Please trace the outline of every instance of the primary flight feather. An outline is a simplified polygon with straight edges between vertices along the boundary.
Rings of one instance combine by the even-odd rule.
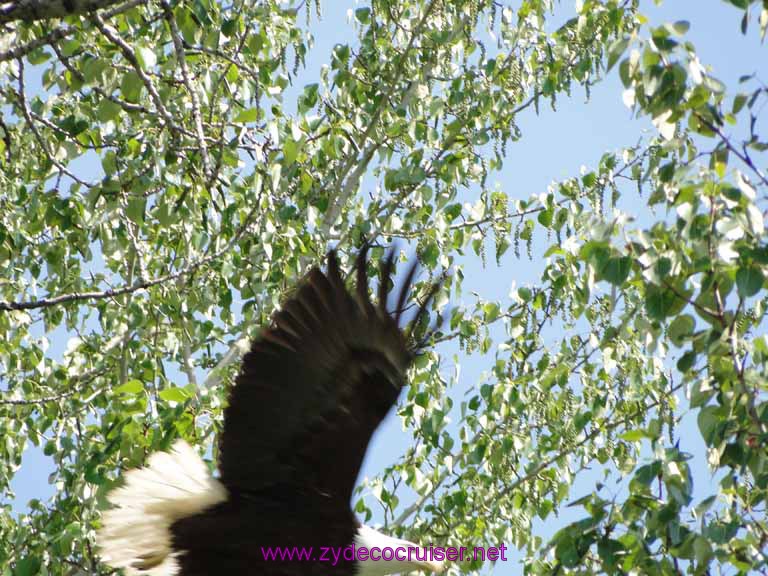
[[[170,452],[151,455],[146,468],[127,472],[124,486],[109,495],[114,508],[106,512],[97,539],[104,562],[135,576],[195,576],[256,574],[260,576],[377,575],[420,569],[440,571],[443,564],[421,555],[402,560],[321,560],[321,549],[342,549],[353,544],[368,547],[416,547],[413,543],[389,537],[359,523],[350,508],[350,499],[371,436],[396,401],[406,381],[406,372],[419,347],[400,325],[416,267],[411,265],[391,312],[387,301],[395,251],[382,261],[377,304],[370,301],[368,285],[365,247],[356,258],[354,292],[346,288],[335,252],[328,253],[326,272],[314,267],[250,347],[228,399],[220,442],[219,479],[211,477],[197,453],[183,441],[177,441]],[[265,559],[265,549],[312,548],[312,558],[300,561]],[[437,289],[435,284],[419,305],[411,326],[417,325]]]

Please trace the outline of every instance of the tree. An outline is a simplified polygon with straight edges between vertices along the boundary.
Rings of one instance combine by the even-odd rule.
[[[0,488],[7,497],[26,445],[41,446],[55,461],[56,496],[16,516],[7,503],[0,511],[0,563],[12,574],[108,573],[91,546],[106,493],[124,471],[181,436],[202,450],[215,445],[225,394],[244,343],[266,321],[286,290],[334,243],[346,259],[366,237],[377,245],[374,256],[395,239],[406,239],[424,267],[422,287],[444,268],[453,270],[433,308],[447,319],[433,352],[419,361],[399,413],[413,434],[413,447],[371,484],[391,529],[442,545],[512,545],[524,553],[526,572],[683,573],[767,571],[768,341],[764,335],[767,254],[762,203],[766,200],[765,141],[757,119],[768,93],[758,78],[747,78],[735,94],[709,73],[685,38],[686,23],[651,25],[643,16],[640,0],[582,0],[575,16],[551,32],[552,0],[505,3],[481,0],[374,0],[351,13],[357,41],[335,46],[317,79],[298,87],[320,7],[315,3],[268,0],[227,4],[201,0],[62,3],[38,1],[6,3],[0,19],[0,166],[0,371]],[[507,143],[523,137],[516,120],[602,78],[618,67],[628,105],[654,121],[659,133],[602,158],[597,167],[528,199],[511,198],[486,182],[505,163]],[[451,308],[462,292],[465,250],[484,261],[546,256],[538,283],[514,290],[507,299]],[[585,515],[545,542],[530,533],[533,518],[550,519],[572,499],[571,484],[589,466],[600,466],[608,479],[626,478],[618,495],[607,492],[607,479],[574,503]],[[715,493],[694,502],[687,454],[678,447],[678,423],[688,406],[695,410],[708,461],[719,481]],[[458,345],[464,355],[486,355],[491,376],[458,399],[448,369]],[[744,13],[742,33],[766,35],[768,3],[755,0],[729,0]],[[638,193],[643,213],[633,222],[619,207]],[[399,505],[406,487],[417,495],[409,505]],[[362,496],[356,508],[363,517],[373,513]],[[479,561],[453,567],[467,572],[482,567]],[[65,351],[48,347],[66,339]]]

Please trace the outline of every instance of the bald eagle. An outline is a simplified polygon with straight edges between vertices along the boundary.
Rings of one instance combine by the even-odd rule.
[[[108,496],[113,508],[105,512],[96,540],[104,562],[133,576],[233,576],[251,574],[260,576],[351,575],[371,576],[416,570],[442,572],[443,563],[411,542],[390,537],[359,523],[350,507],[353,490],[371,436],[396,401],[406,381],[406,371],[424,343],[415,344],[412,331],[403,332],[399,325],[416,267],[411,265],[391,314],[386,307],[395,251],[382,260],[377,306],[370,301],[365,247],[356,258],[356,287],[353,293],[345,287],[335,251],[328,253],[326,273],[314,267],[251,345],[229,396],[220,443],[219,478],[212,477],[197,452],[180,439],[167,451],[150,456],[147,467],[127,472],[124,485]],[[435,284],[418,308],[411,327],[421,320],[437,288]],[[304,559],[279,559],[278,550],[304,554]],[[379,560],[373,548],[394,550]],[[338,553],[354,545],[358,553]],[[369,554],[358,554],[363,546]]]

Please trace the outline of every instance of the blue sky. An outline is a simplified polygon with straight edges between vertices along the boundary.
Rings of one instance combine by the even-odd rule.
[[[523,138],[509,145],[504,169],[491,177],[512,199],[525,198],[545,191],[551,182],[577,175],[582,164],[593,168],[603,153],[636,143],[643,131],[652,133],[653,129],[648,119],[635,119],[621,101],[622,87],[615,68],[606,80],[593,88],[589,102],[583,90],[575,89],[571,98],[560,97],[557,112],[542,104],[538,116],[531,107],[518,118]],[[692,25],[686,37],[693,42],[703,64],[711,67],[714,75],[724,81],[732,92],[737,91],[737,78],[743,74],[758,72],[763,80],[768,80],[767,46],[761,44],[753,28],[745,38],[739,31],[741,12],[722,0],[671,0],[658,7],[649,1],[643,10],[653,24],[667,21],[688,20]],[[478,258],[469,257],[464,260],[466,275],[464,290],[465,304],[472,304],[471,290],[478,291],[484,298],[505,300],[513,281],[520,285],[536,282],[543,267],[541,259],[516,259],[510,250],[498,266],[489,258],[488,269],[482,269]],[[359,6],[351,0],[331,0],[323,3],[323,19],[312,23],[315,45],[308,58],[307,68],[294,83],[294,88],[286,94],[286,102],[306,84],[317,81],[320,65],[328,61],[333,45],[338,42],[354,44],[354,32],[346,17],[347,10]],[[374,476],[401,456],[409,445],[410,435],[402,430],[399,418],[393,412],[373,439],[361,476]],[[13,482],[16,509],[23,509],[30,498],[47,498],[54,491],[46,481],[52,469],[50,461],[37,450],[29,449],[25,454],[22,469]],[[488,367],[483,358],[466,359],[462,360],[461,381],[452,393],[459,395],[475,384]],[[682,448],[696,455],[695,480],[703,491],[710,481],[702,457],[702,445],[693,442]],[[493,574],[508,575],[523,573],[519,554],[513,551],[510,562],[496,564]],[[542,536],[550,535],[567,520],[575,520],[579,512],[569,510],[560,521],[535,526],[535,531]],[[699,439],[694,417],[685,417],[680,434],[687,439]],[[556,22],[562,22],[574,13],[574,2],[569,0],[558,5]],[[641,200],[630,198],[623,208],[640,214],[645,208]],[[589,481],[582,481],[574,487],[574,498],[592,489]],[[82,166],[86,175],[100,172],[100,166]],[[52,349],[63,350],[66,341],[52,341]]]

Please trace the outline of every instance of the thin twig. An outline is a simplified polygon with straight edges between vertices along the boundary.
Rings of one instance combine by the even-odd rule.
[[[90,88],[102,97],[118,105],[127,112],[135,112],[148,113],[151,111],[142,105],[131,103],[106,92],[100,85],[94,85]],[[56,42],[50,44],[63,66],[76,78],[81,82],[85,84],[85,78],[83,74],[70,63],[70,58],[63,55]]]
[[[108,367],[101,367],[73,377],[68,380],[69,384],[73,387],[69,390],[60,393],[33,399],[21,398],[0,398],[0,405],[5,405],[28,406],[57,401],[71,397],[82,392],[85,384],[107,373]],[[78,382],[83,385],[77,387]]]
[[[10,49],[4,52],[0,52],[0,62],[12,60],[23,57],[37,49],[43,46],[51,44],[82,31],[81,27],[71,26],[65,26],[54,30],[43,36],[35,39],[27,43]],[[131,0],[127,2],[100,13],[102,17],[108,19],[138,6],[146,4],[148,0]]]
[[[212,173],[211,164],[202,123],[200,99],[191,79],[179,28],[172,10],[167,0],[162,0],[161,3],[165,18],[170,28],[175,51],[182,77],[182,80],[186,88],[190,98],[193,119],[199,148],[199,152],[202,159],[203,166],[203,170],[207,183],[212,181]]]
[[[697,112],[693,112],[697,119],[709,129],[716,133],[726,147],[746,165],[748,166],[764,185],[768,185],[768,178],[754,163],[751,157],[746,150],[740,151],[721,130],[720,128],[705,118]]]
[[[193,262],[183,269],[149,280],[104,291],[78,292],[23,302],[0,301],[0,311],[25,310],[49,307],[77,301],[110,299],[121,295],[133,293],[174,280],[192,273],[202,266],[214,261],[234,247],[250,225],[253,217],[259,210],[258,202],[250,211],[241,227],[235,235],[224,247]]]
[[[19,74],[18,83],[19,87],[18,100],[23,115],[35,139],[52,164],[61,172],[76,182],[88,188],[94,187],[97,183],[87,182],[81,179],[60,162],[51,151],[46,142],[38,130],[33,120],[28,106],[26,101],[24,71],[24,61],[20,57],[17,61]]]
[[[140,64],[133,48],[110,26],[106,24],[100,14],[96,13],[91,16],[91,19],[100,32],[111,42],[118,47],[146,88],[156,108],[160,114],[165,124],[170,128],[178,132],[176,125],[173,118],[168,110],[165,106],[157,90],[149,77]]]
[[[364,149],[362,156],[350,155],[338,175],[334,184],[330,189],[339,190],[338,194],[332,199],[320,227],[320,232],[323,237],[327,235],[340,213],[347,200],[357,188],[360,180],[374,154],[381,145],[381,141],[375,140],[370,142]],[[437,2],[432,0],[426,8],[420,20],[414,28],[408,43],[395,66],[395,75],[389,82],[388,88],[382,97],[379,104],[368,122],[368,126],[360,140],[361,145],[368,141],[374,130],[378,128],[379,120],[384,110],[398,86],[401,77],[406,68],[404,64],[421,29],[424,25]],[[341,183],[356,162],[356,168],[341,187]],[[324,184],[321,189],[329,189]],[[405,94],[406,98],[410,90]]]
[[[646,405],[620,420],[606,423],[603,427],[596,427],[575,446],[565,446],[560,450],[531,469],[524,475],[518,478],[506,487],[508,492],[514,491],[522,485],[536,478],[540,473],[559,460],[567,456],[569,452],[578,447],[583,446],[598,436],[603,434],[631,421],[638,416],[659,405],[663,398],[669,395],[665,396]],[[404,510],[394,521],[394,526],[400,526],[411,516],[417,512],[451,474],[446,468],[430,489],[415,502]],[[455,466],[463,460],[465,453],[459,448],[453,455]],[[482,430],[477,431],[470,444],[477,440],[483,434],[489,435],[489,430]],[[670,389],[669,396],[684,387],[682,383]]]

